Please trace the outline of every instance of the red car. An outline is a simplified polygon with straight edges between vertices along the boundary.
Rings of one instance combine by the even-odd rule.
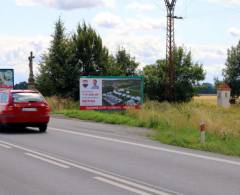
[[[48,123],[50,118],[49,114],[50,110],[48,104],[44,98],[38,91],[32,90],[5,90],[0,92],[0,123],[3,125],[18,125],[22,127],[38,127],[41,132],[46,132]]]

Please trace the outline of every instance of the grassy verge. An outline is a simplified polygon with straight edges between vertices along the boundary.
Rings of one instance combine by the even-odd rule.
[[[129,110],[125,112],[108,112],[86,111],[81,111],[77,110],[77,107],[68,109],[69,108],[55,110],[54,113],[62,114],[68,117],[107,123],[114,124],[122,124],[130,126],[143,127],[153,129],[152,133],[149,135],[152,139],[166,144],[195,149],[219,153],[227,155],[240,156],[240,107],[236,106],[229,109],[220,108],[215,105],[204,102],[193,101],[193,102],[186,104],[181,104],[171,105],[167,103],[148,102],[143,106],[142,110]],[[203,120],[207,125],[206,144],[202,145],[199,140],[199,123]]]
[[[135,120],[135,119],[128,116],[123,113],[112,112],[110,113],[105,112],[89,111],[70,110],[60,110],[62,111],[57,111],[54,113],[58,114],[62,114],[66,116],[71,118],[75,118],[83,120],[88,120],[92,121],[101,122],[112,124],[122,124],[132,126],[139,126],[140,122],[141,121]]]

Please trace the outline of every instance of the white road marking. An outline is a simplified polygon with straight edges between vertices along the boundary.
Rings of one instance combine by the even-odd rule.
[[[65,133],[82,136],[98,139],[99,139],[112,142],[126,144],[143,148],[161,151],[164,152],[172,153],[185,156],[201,159],[213,161],[221,163],[224,163],[233,165],[240,166],[240,161],[236,161],[224,159],[223,158],[213,157],[199,154],[189,153],[191,152],[186,152],[170,149],[143,144],[138,143],[134,142],[131,142],[118,139],[100,136],[84,133],[82,133],[74,131],[61,129],[53,128],[52,127],[48,129],[55,131]]]
[[[7,149],[11,149],[11,147],[4,144],[0,144],[0,146]]]
[[[52,160],[47,159],[33,154],[28,153],[24,153],[27,155],[39,160],[41,160],[54,165],[58,166],[62,168],[67,168],[65,169],[70,168],[69,166],[56,162]]]
[[[0,144],[1,143],[7,144],[15,148],[28,152],[27,154],[33,156],[35,154],[34,156],[39,158],[37,159],[39,159],[43,157],[47,158],[47,160],[58,161],[56,162],[63,163],[65,167],[65,165],[66,165],[80,169],[90,173],[94,174],[110,179],[124,183],[126,183],[144,190],[146,190],[150,192],[152,192],[158,195],[170,195],[162,191],[146,186],[152,186],[149,184],[143,184],[143,182],[139,181],[137,181],[135,182],[142,183],[143,185],[138,184],[134,182],[132,182],[135,179],[129,178],[127,179],[132,180],[132,181],[127,181],[120,178],[123,177],[119,175],[119,177],[112,175],[117,175],[115,174],[109,174],[105,173],[101,170],[99,170],[96,168],[91,168],[84,166],[80,165],[67,161],[57,158],[51,156],[38,152],[32,150],[24,147],[20,146],[7,142],[0,140]],[[161,190],[163,190],[168,192],[172,194],[180,195],[181,194],[170,190],[169,190],[161,188]],[[38,155],[40,156],[36,156],[36,155]]]
[[[153,193],[160,195],[171,195],[168,193],[156,190],[155,189],[144,186],[130,181],[122,179],[112,176],[108,176],[109,179],[117,181],[121,183],[123,183],[129,185],[133,187],[139,188],[139,189],[147,191]]]
[[[111,185],[124,189],[128,191],[133,192],[140,195],[152,195],[148,193],[147,193],[131,187],[115,182],[101,177],[95,177],[93,178],[102,182],[104,182]]]

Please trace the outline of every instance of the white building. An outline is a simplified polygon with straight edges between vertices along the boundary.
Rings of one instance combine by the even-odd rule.
[[[230,101],[231,93],[231,89],[227,84],[223,83],[221,84],[219,84],[217,91],[217,101],[219,102],[217,102],[219,106],[224,106],[222,107],[229,108],[230,106]]]

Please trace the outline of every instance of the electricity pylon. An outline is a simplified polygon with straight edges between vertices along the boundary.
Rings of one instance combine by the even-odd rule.
[[[165,4],[167,9],[167,31],[166,50],[166,61],[167,65],[166,84],[165,94],[166,98],[169,102],[171,102],[175,101],[175,89],[176,73],[175,62],[174,58],[175,44],[174,23],[174,20],[177,19],[183,19],[182,17],[178,17],[174,15],[175,8],[176,2],[178,0],[165,0]]]

